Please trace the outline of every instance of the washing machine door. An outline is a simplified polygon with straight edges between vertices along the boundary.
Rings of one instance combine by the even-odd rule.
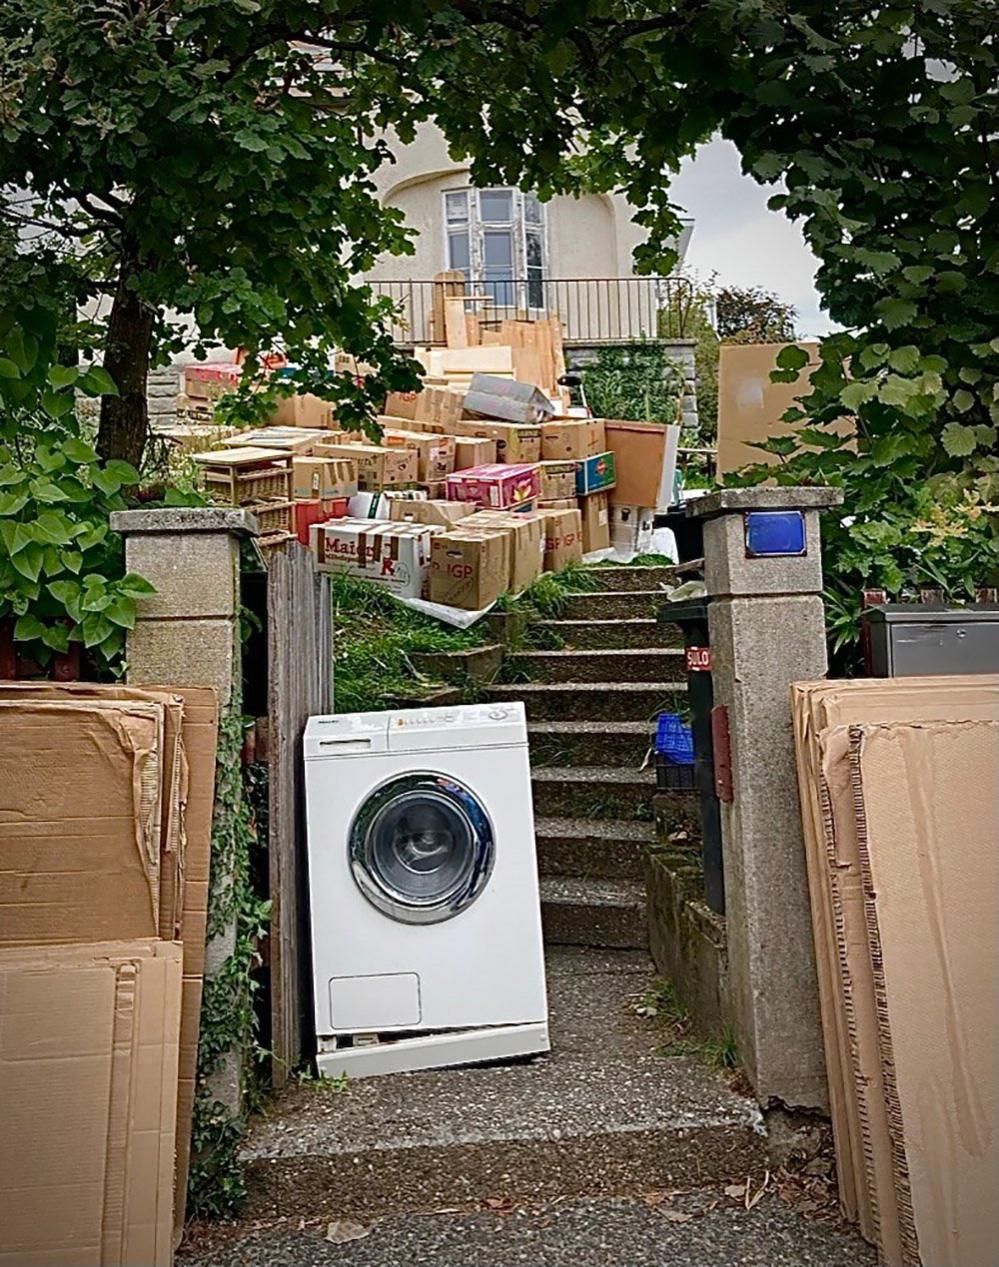
[[[455,780],[428,771],[396,777],[372,792],[354,816],[349,835],[350,862],[354,878],[364,896],[385,915],[404,923],[432,923],[450,919],[471,906],[487,883],[494,863],[495,845],[492,825],[481,801],[470,789]]]

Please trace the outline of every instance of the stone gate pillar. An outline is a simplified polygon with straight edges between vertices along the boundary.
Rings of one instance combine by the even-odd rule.
[[[241,675],[239,621],[240,599],[239,540],[257,534],[257,522],[250,512],[238,508],[208,507],[122,511],[111,515],[111,527],[125,538],[126,568],[141,575],[157,588],[155,594],[138,601],[136,624],[127,637],[127,680],[131,685],[206,686],[216,689],[221,717],[231,708],[239,709]],[[236,1114],[240,1109],[241,1055],[234,1047],[211,1080],[211,1095]],[[206,942],[205,981],[215,978],[235,947],[236,928],[234,919]],[[228,890],[231,877],[214,875],[215,886]]]
[[[717,491],[689,504],[688,513],[703,518],[705,571],[715,707],[715,771],[725,785],[724,730],[727,721],[730,777],[722,798],[722,834],[731,1014],[742,1061],[762,1105],[778,1101],[789,1107],[826,1108],[827,1096],[810,913],[795,765],[789,686],[795,681],[825,677],[827,667],[818,510],[839,504],[842,495],[836,489],[759,487]]]

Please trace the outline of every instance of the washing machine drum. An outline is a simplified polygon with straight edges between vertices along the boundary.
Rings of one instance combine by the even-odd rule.
[[[407,923],[433,923],[453,918],[472,904],[487,884],[494,863],[495,845],[491,822],[481,802],[470,789],[452,779],[428,772],[401,776],[376,789],[359,808],[350,827],[349,845],[352,873],[362,893],[377,908],[395,920]]]

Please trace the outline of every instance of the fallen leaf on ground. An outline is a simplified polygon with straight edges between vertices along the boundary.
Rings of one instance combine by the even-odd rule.
[[[768,1169],[765,1174],[762,1184],[757,1192],[751,1196],[749,1182],[747,1179],[745,1203],[746,1210],[751,1210],[757,1204],[769,1187],[771,1177]]]
[[[734,1184],[727,1185],[724,1189],[725,1194],[730,1197],[741,1200],[745,1197],[749,1187],[748,1182],[744,1183]]]
[[[508,1197],[491,1197],[486,1199],[485,1203],[488,1209],[499,1211],[503,1211],[511,1209],[513,1205],[512,1199]]]
[[[662,1217],[670,1222],[678,1224],[684,1224],[693,1220],[695,1215],[678,1211],[666,1210],[662,1212]]]
[[[364,1238],[372,1231],[371,1225],[364,1225],[348,1219],[343,1219],[328,1223],[325,1240],[335,1244],[343,1244]]]

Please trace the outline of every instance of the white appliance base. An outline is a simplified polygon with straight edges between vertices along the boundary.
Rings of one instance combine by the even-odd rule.
[[[355,1078],[493,1061],[547,1052],[551,1049],[547,1022],[539,1022],[415,1036],[329,1051],[320,1051],[316,1059],[320,1076]]]

